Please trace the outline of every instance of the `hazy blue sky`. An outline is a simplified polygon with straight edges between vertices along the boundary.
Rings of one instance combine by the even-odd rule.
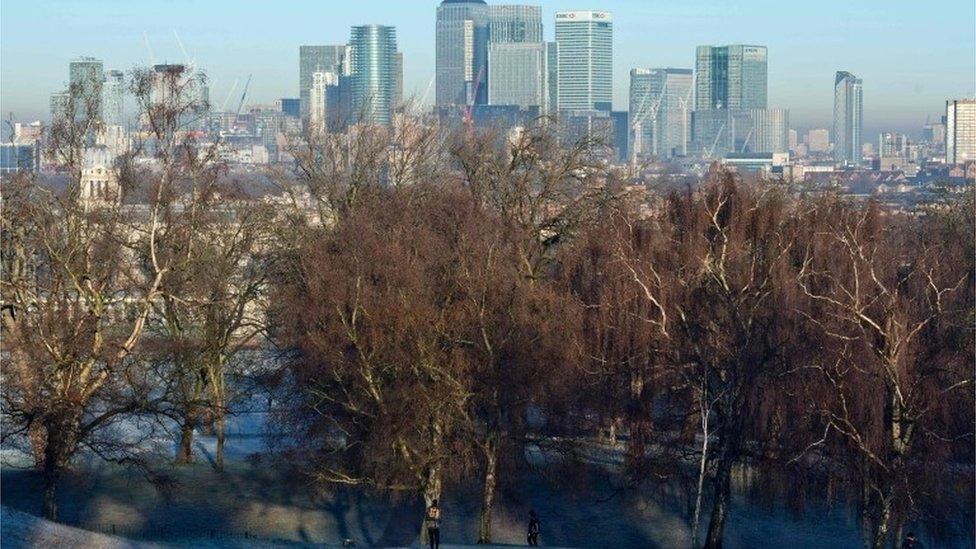
[[[696,44],[750,43],[769,46],[769,106],[790,108],[793,128],[830,127],[834,71],[848,70],[864,78],[866,131],[888,129],[913,132],[931,116],[934,120],[944,108],[945,97],[976,96],[976,2],[972,0],[610,0],[588,1],[545,0],[542,4],[546,36],[552,37],[554,11],[569,9],[603,9],[613,11],[615,29],[615,109],[626,108],[630,67],[693,67]],[[395,24],[405,61],[406,95],[423,96],[433,76],[435,0],[3,0],[0,6],[0,105],[5,119],[11,110],[18,121],[47,116],[48,94],[65,86],[68,60],[85,54],[103,59],[107,68],[129,69],[150,62],[145,33],[156,62],[185,60],[172,31],[177,30],[191,57],[211,75],[211,101],[221,104],[236,78],[241,81],[229,104],[236,104],[245,78],[254,73],[248,102],[269,103],[279,97],[297,97],[298,45],[347,42],[350,25],[368,23]]]

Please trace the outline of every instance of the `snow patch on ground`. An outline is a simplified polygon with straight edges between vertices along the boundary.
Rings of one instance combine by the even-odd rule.
[[[83,549],[151,549],[161,547],[155,544],[134,542],[111,536],[99,534],[55,523],[2,506],[0,510],[0,544],[5,549],[64,547]]]

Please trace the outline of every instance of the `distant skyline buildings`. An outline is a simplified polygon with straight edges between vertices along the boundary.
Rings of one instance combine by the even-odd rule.
[[[801,134],[812,128],[831,128],[833,95],[828,82],[837,69],[848,69],[871,84],[865,92],[865,135],[875,137],[882,131],[899,131],[918,137],[924,124],[938,121],[944,115],[946,98],[976,97],[976,59],[972,54],[976,5],[967,2],[949,11],[917,8],[897,3],[864,18],[863,6],[832,0],[816,5],[795,4],[775,10],[757,0],[709,5],[706,11],[680,0],[659,0],[650,5],[641,0],[602,0],[598,3],[571,3],[564,0],[524,1],[541,6],[547,40],[553,40],[553,14],[558,10],[585,8],[611,10],[615,15],[614,109],[627,110],[629,69],[636,67],[659,66],[693,67],[696,45],[743,42],[767,45],[770,55],[769,105],[791,108],[791,121]],[[67,87],[65,65],[75,55],[89,55],[105,60],[105,68],[121,69],[187,60],[173,36],[175,28],[196,65],[207,67],[216,108],[230,95],[234,104],[248,75],[253,73],[247,102],[270,104],[280,96],[298,97],[297,47],[302,44],[330,44],[345,41],[351,25],[367,22],[397,24],[399,46],[405,54],[405,96],[433,104],[434,48],[436,0],[424,3],[363,0],[353,3],[232,4],[221,0],[191,4],[195,18],[186,18],[186,11],[151,2],[131,3],[121,10],[114,1],[86,3],[85,8],[63,12],[63,3],[4,4],[0,97],[4,112],[23,122],[47,118],[47,95]],[[925,37],[926,49],[911,40],[891,40],[893,32]],[[919,67],[918,78],[904,72],[904,67]]]
[[[834,89],[834,114],[833,121],[834,157],[835,161],[855,165],[860,164],[862,156],[863,134],[863,81],[848,71],[838,71],[835,76]]]
[[[608,112],[612,111],[613,93],[613,17],[609,11],[563,11],[555,14],[555,35],[558,52],[558,109],[563,110],[595,110]]]
[[[488,54],[489,32],[488,28],[489,8],[485,0],[443,0],[436,10],[435,51],[435,106],[440,107],[462,106],[469,104],[487,104]]]
[[[696,51],[696,87],[695,110],[724,109],[765,109],[768,105],[768,54],[767,47],[763,46],[737,44],[725,46],[699,46]]]
[[[670,68],[639,68],[631,70],[629,121],[629,148],[632,155],[643,156],[651,155],[664,159],[686,155],[691,134],[691,116],[693,104],[693,73],[692,69]]]
[[[347,46],[343,44],[337,45],[299,45],[299,86],[300,110],[302,119],[308,118],[311,110],[310,97],[314,73],[322,71],[333,73],[337,75],[343,74],[343,63],[346,53]]]

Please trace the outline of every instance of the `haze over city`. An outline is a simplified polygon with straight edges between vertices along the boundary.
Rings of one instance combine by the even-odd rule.
[[[976,55],[973,50],[975,6],[970,0],[944,0],[936,3],[835,0],[785,3],[763,0],[686,2],[682,0],[607,0],[594,3],[556,0],[541,2],[545,39],[552,40],[555,11],[594,8],[614,13],[614,109],[627,109],[629,69],[640,67],[694,67],[695,46],[706,44],[759,44],[769,47],[769,107],[790,109],[790,125],[801,132],[816,127],[831,128],[834,72],[851,71],[864,80],[864,120],[866,136],[889,130],[918,136],[924,123],[939,121],[946,98],[976,95]],[[249,75],[253,74],[248,103],[271,104],[276,98],[298,96],[298,45],[338,42],[347,41],[350,26],[375,23],[396,26],[399,50],[404,54],[404,94],[423,98],[434,75],[434,10],[438,2],[426,0],[366,0],[355,2],[246,2],[177,0],[162,2],[125,2],[117,0],[43,0],[35,3],[5,2],[0,23],[4,42],[0,57],[0,100],[5,118],[11,111],[19,122],[49,118],[48,95],[66,85],[68,60],[85,55],[104,60],[106,68],[128,69],[153,62],[183,63],[186,59],[173,33],[177,32],[190,58],[210,75],[212,100],[222,102],[237,80],[237,94]],[[426,102],[434,102],[432,89]]]

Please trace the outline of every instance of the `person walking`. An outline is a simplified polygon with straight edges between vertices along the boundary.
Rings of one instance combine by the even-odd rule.
[[[534,510],[530,510],[529,515],[529,519],[527,539],[529,546],[538,546],[538,541],[540,530],[540,523]]]
[[[429,549],[439,549],[440,539],[439,531],[440,521],[440,511],[437,500],[433,500],[432,504],[427,510],[425,519],[428,537]]]

